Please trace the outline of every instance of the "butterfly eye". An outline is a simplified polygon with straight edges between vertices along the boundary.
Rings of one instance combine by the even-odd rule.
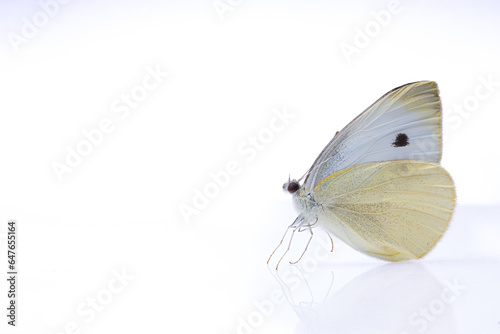
[[[296,182],[291,182],[290,184],[289,182],[288,188],[289,189],[287,189],[290,194],[292,194],[296,192],[299,188],[299,184]]]

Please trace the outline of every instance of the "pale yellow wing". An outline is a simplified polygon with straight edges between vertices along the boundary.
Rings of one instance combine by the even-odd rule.
[[[446,229],[451,218],[455,204],[455,192],[452,179],[444,169],[437,165],[416,161],[403,160],[397,161],[372,162],[359,165],[340,171],[322,180],[316,187],[314,193],[315,201],[322,204],[323,210],[320,221],[329,230],[354,248],[369,255],[391,261],[399,261],[422,257],[436,244]]]

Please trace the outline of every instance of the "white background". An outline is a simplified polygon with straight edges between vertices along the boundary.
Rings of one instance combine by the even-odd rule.
[[[1,333],[318,333],[322,332],[443,333],[500,332],[499,243],[500,191],[498,133],[500,114],[500,45],[498,41],[500,6],[494,1],[459,2],[451,1],[350,1],[193,1],[186,3],[167,1],[69,1],[65,4],[48,1],[2,2],[0,9],[0,246],[4,255],[7,219],[19,221],[19,270],[18,327],[11,328],[2,314]],[[299,255],[308,236],[297,237],[293,251],[280,268],[281,285],[265,261],[295,216],[289,196],[284,195],[280,187],[289,175],[299,178],[334,134],[389,89],[418,80],[437,81],[443,105],[444,150],[442,164],[455,179],[459,204],[448,231],[430,255],[418,262],[390,264],[368,258],[336,240],[334,253],[326,257],[321,246],[325,236],[319,231],[307,257],[295,268],[287,263]],[[107,118],[113,125],[71,171],[58,176],[53,164],[66,164],[68,152],[87,140],[83,132],[93,131]],[[193,205],[196,193],[212,186],[211,174],[219,174],[236,162],[238,171],[215,190],[200,210],[186,218],[180,208]],[[116,112],[124,95],[146,93],[128,113]],[[151,91],[140,87],[151,71],[167,73]],[[294,115],[269,136],[276,110]],[[0,305],[7,305],[5,279],[0,280]],[[347,55],[341,50],[349,43],[357,52]],[[118,272],[126,272],[127,281],[115,281]],[[260,137],[254,150],[251,137]],[[285,290],[289,301],[279,297]]]

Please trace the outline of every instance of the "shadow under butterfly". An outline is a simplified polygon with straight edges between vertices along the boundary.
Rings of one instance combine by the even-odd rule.
[[[452,293],[435,278],[433,274],[422,265],[414,262],[405,262],[379,266],[356,277],[335,293],[328,294],[329,290],[336,290],[323,284],[324,291],[312,290],[308,281],[321,276],[330,280],[330,276],[320,271],[308,276],[303,275],[304,284],[300,285],[307,293],[289,288],[282,280],[278,280],[288,301],[300,320],[296,333],[355,333],[384,334],[395,333],[399,334],[428,333],[456,333],[456,327],[453,306],[453,300],[442,300],[443,296],[449,297]],[[305,301],[293,296],[295,294],[305,296],[308,292],[312,295],[309,299],[302,297]],[[336,270],[338,276],[347,274],[341,271]],[[344,266],[342,269],[351,269]]]

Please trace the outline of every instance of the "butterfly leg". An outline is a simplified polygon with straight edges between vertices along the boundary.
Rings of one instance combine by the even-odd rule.
[[[294,230],[292,234],[292,236],[289,243],[287,251],[285,253],[289,250],[291,242],[292,239],[296,229],[301,226],[304,220],[304,219],[300,214],[296,219],[286,230],[281,240],[278,245],[270,255],[269,260],[268,258],[267,264],[269,264],[269,262],[274,254],[282,244],[286,235],[291,228],[295,229]],[[283,259],[284,254],[280,260]],[[277,265],[276,270],[278,267]],[[279,261],[278,264],[279,266]]]
[[[330,234],[327,232],[327,234],[331,242],[332,248],[331,247],[331,251],[332,253],[334,249],[334,245],[333,240]]]
[[[291,227],[290,225],[286,230],[285,233],[282,238],[278,245],[273,251],[270,255],[268,259],[267,264],[269,264],[269,262],[274,254],[277,250],[282,244],[285,237]]]
[[[310,243],[313,237],[313,232],[311,227],[315,225],[318,221],[318,218],[316,218],[316,220],[313,224],[307,225],[307,227],[310,233],[310,237],[303,252],[298,260],[294,262],[290,262],[290,264],[295,264],[299,262],[300,261],[307,250]]]
[[[276,270],[278,270],[279,265],[284,257],[290,249],[290,248],[293,238],[294,235],[297,230],[298,229],[294,229],[292,232],[292,234],[286,250],[283,254],[279,261],[278,262],[276,266]]]

